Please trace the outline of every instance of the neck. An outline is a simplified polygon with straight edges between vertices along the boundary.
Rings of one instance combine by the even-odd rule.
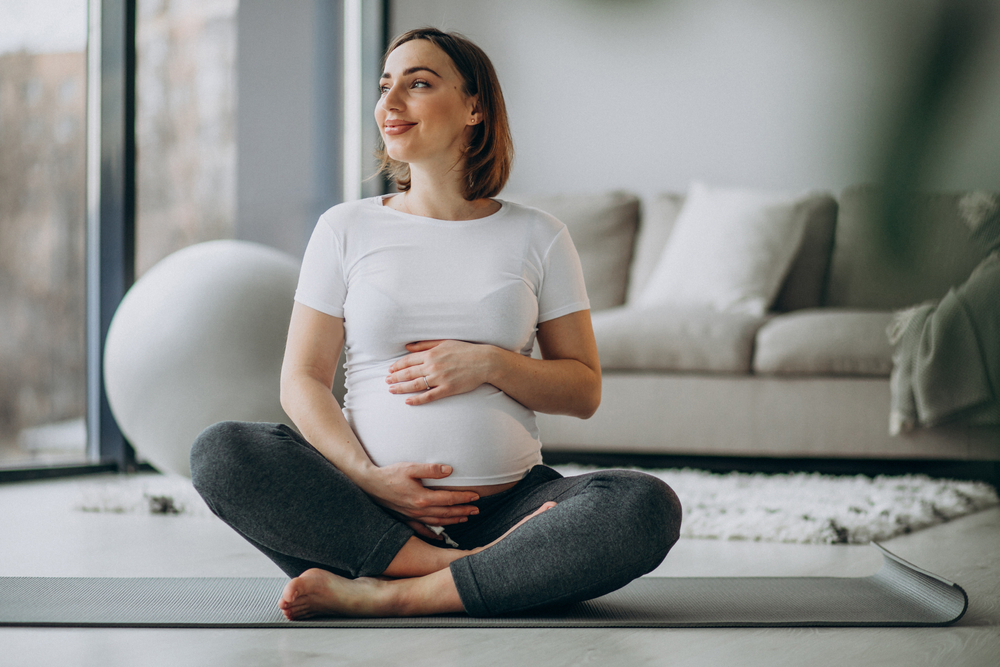
[[[487,199],[469,201],[464,198],[464,188],[460,166],[448,170],[428,168],[421,165],[410,164],[411,189],[405,194],[405,211],[415,215],[444,220],[467,220],[479,218],[494,212],[499,207],[494,201]]]

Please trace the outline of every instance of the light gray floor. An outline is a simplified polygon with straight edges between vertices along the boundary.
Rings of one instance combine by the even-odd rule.
[[[748,665],[906,665],[1000,665],[1000,509],[993,509],[885,543],[897,555],[963,586],[971,598],[968,614],[956,626],[945,628],[753,629],[442,629],[347,630],[343,629],[257,630],[53,629],[0,628],[0,665],[91,665],[100,667],[206,665],[213,667],[271,665],[426,665],[434,667],[508,665]],[[105,484],[100,478],[0,485],[0,576],[281,576],[274,566],[215,518],[98,514],[73,511],[80,484]],[[681,540],[654,576],[865,576],[877,570],[882,558],[869,547],[726,542],[706,540]]]

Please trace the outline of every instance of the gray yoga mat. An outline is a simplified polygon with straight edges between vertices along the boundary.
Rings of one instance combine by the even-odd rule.
[[[473,618],[462,614],[411,618],[334,618],[289,622],[277,610],[276,601],[288,579],[281,578],[60,578],[0,577],[0,626],[177,627],[297,628],[314,627],[769,627],[792,626],[931,626],[952,624],[964,615],[969,601],[963,588],[904,561],[877,545],[884,555],[883,565],[875,575],[862,578],[822,577],[640,578],[620,590],[591,601],[545,612],[490,618]]]

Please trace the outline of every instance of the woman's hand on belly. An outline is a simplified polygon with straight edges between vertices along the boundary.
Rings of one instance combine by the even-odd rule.
[[[389,369],[390,375],[386,378],[391,394],[415,394],[406,399],[407,405],[420,405],[448,396],[470,392],[487,382],[493,369],[497,349],[493,346],[453,340],[434,340],[410,343],[406,347],[411,353],[396,361]]]
[[[408,463],[398,463],[371,469],[361,484],[363,490],[379,504],[422,524],[437,526],[444,526],[464,522],[470,514],[478,514],[478,508],[464,504],[479,499],[479,494],[472,491],[431,490],[425,487],[420,479],[444,479],[452,473],[452,466],[437,464]],[[421,531],[410,521],[411,527]]]

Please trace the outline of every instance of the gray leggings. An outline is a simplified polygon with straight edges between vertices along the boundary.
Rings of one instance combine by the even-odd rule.
[[[584,601],[615,590],[658,566],[679,537],[681,506],[671,488],[655,477],[627,470],[600,471],[567,478],[543,465],[537,465],[515,487],[473,502],[481,511],[465,523],[446,527],[447,533],[464,550],[490,543],[548,500],[559,505],[533,519],[493,547],[453,562],[449,567],[466,612],[474,616],[489,616]],[[206,429],[195,442],[190,456],[193,483],[212,511],[292,577],[314,566],[350,578],[381,575],[414,532],[399,516],[377,504],[290,427],[278,424],[223,422]]]

